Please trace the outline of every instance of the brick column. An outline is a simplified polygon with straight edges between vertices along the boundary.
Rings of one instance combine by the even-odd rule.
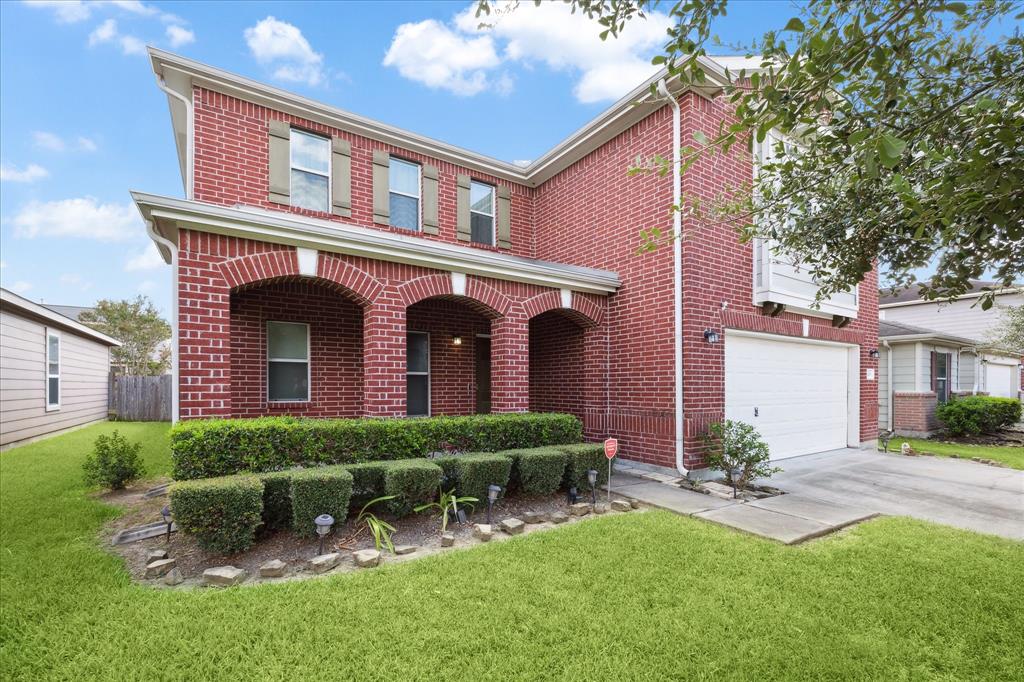
[[[406,415],[406,309],[395,291],[389,289],[384,291],[369,305],[364,308],[363,333],[363,415],[370,417],[394,417]]]
[[[529,326],[526,314],[518,304],[512,307],[507,315],[492,321],[491,330],[491,403],[492,412],[526,412],[529,408]]]
[[[214,259],[182,251],[179,255],[178,300],[179,304],[178,319],[179,351],[174,361],[179,363],[179,418],[188,419],[231,416],[230,319],[230,290],[214,266]]]

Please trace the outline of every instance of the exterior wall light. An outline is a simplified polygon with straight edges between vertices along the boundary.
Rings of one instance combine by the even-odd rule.
[[[491,525],[492,511],[493,506],[501,492],[502,488],[500,486],[492,484],[488,486],[488,495],[487,500],[488,504],[487,513],[487,523]]]
[[[324,542],[326,537],[330,532],[335,520],[330,514],[321,514],[315,518],[314,522],[316,527],[316,532],[319,537],[319,555],[322,555],[324,550]]]
[[[462,336],[456,335],[452,337],[452,344],[455,346],[461,346],[463,342]]]
[[[879,350],[877,349],[871,349],[868,354],[870,358],[874,359],[878,359],[880,355]]]
[[[170,544],[169,543],[170,537],[173,521],[171,511],[169,506],[164,506],[161,510],[161,514],[163,521],[167,526],[166,537],[166,543]]]
[[[704,338],[707,343],[714,344],[719,342],[720,338],[719,334],[715,331],[711,329],[706,329],[703,333]]]
[[[588,482],[590,486],[592,495],[592,504],[596,506],[596,486],[598,474],[597,470],[593,469],[589,469],[587,472],[587,476]]]

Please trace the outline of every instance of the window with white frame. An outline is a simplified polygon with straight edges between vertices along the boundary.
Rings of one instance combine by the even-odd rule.
[[[47,329],[46,334],[46,410],[51,411],[60,409],[61,375],[61,338],[60,333],[54,330]]]
[[[421,167],[417,164],[391,157],[389,165],[389,209],[391,226],[417,231],[420,229],[421,184]]]
[[[407,416],[430,416],[430,351],[429,347],[430,337],[427,332],[407,332]]]
[[[490,245],[494,245],[494,236],[496,187],[478,182],[472,181],[470,187],[470,204],[471,242]]]
[[[302,323],[281,322],[267,321],[268,398],[269,402],[305,402],[310,400],[310,370],[309,325]]]
[[[298,130],[292,129],[290,135],[290,194],[292,206],[313,210],[326,212],[330,210],[330,169],[331,151],[329,139]]]

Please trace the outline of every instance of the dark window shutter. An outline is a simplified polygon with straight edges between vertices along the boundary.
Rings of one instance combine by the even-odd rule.
[[[290,204],[290,126],[286,121],[272,120],[269,123],[269,201],[281,204]]]
[[[937,383],[936,376],[937,370],[936,353],[934,350],[930,352],[930,389],[933,393],[937,391]]]
[[[386,151],[376,150],[373,153],[373,222],[389,226],[390,220],[389,174],[390,156]]]
[[[332,139],[332,214],[343,217],[351,217],[351,144],[347,141],[335,135]]]
[[[439,177],[437,166],[425,165],[422,168],[422,194],[423,234],[439,235],[439,209],[438,205]]]
[[[471,241],[470,199],[470,188],[471,180],[469,176],[461,174],[457,176],[457,239],[461,241]]]
[[[510,221],[511,197],[511,192],[507,186],[499,186],[497,189],[497,218],[496,245],[500,248],[511,248]]]

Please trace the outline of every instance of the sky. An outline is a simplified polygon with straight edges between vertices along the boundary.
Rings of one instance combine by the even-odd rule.
[[[535,7],[530,1],[481,28],[473,2],[164,2],[116,1],[18,2],[0,1],[0,285],[33,300],[68,305],[90,305],[99,299],[149,295],[165,315],[170,311],[171,268],[158,259],[128,194],[130,190],[184,197],[165,95],[158,89],[144,47],[152,45],[388,123],[507,161],[527,161],[540,156],[653,73],[650,59],[661,45],[668,19],[655,11],[645,22],[632,24],[618,41],[600,42],[598,25],[554,2]],[[797,13],[791,1],[732,1],[728,17],[716,24],[716,32],[727,44],[746,43]]]

